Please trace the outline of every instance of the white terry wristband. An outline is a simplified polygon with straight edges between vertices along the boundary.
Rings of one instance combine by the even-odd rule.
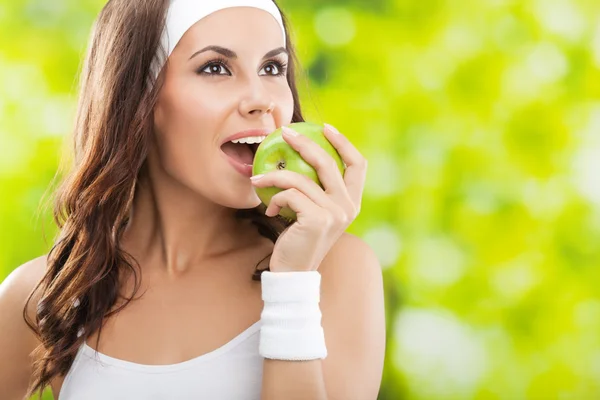
[[[323,359],[327,356],[324,334],[321,324],[321,311],[319,307],[321,274],[317,271],[295,272],[275,272],[265,271],[261,275],[262,298],[264,302],[264,306],[261,316],[261,326],[259,352],[263,358],[296,361],[304,360]]]

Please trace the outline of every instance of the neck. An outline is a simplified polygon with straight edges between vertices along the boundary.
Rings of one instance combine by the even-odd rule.
[[[248,221],[240,221],[235,218],[235,210],[215,204],[169,179],[162,180],[160,185],[147,178],[141,180],[138,184],[131,210],[129,222],[123,235],[123,247],[137,259],[144,269],[144,265],[161,269],[171,275],[180,275],[191,269],[201,268],[211,264],[206,261],[233,252],[256,240],[258,233]]]

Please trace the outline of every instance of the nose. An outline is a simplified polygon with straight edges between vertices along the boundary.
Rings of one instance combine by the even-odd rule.
[[[239,103],[239,112],[244,117],[250,117],[254,118],[261,117],[266,114],[272,114],[275,108],[275,104],[270,93],[265,87],[263,82],[258,77],[247,83],[247,88]]]

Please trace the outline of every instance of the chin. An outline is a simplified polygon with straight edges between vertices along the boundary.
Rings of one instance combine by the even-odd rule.
[[[259,198],[252,187],[251,192],[246,195],[242,195],[239,193],[231,198],[233,200],[226,205],[231,208],[238,209],[243,209],[243,210],[255,208],[262,204],[261,200]]]
[[[262,202],[254,192],[253,194],[251,200],[248,202],[247,207],[241,207],[245,209],[250,209],[255,208],[262,204]]]

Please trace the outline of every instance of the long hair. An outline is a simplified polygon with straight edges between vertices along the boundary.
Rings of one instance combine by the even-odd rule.
[[[162,82],[162,74],[155,79],[152,73],[153,61],[160,48],[160,40],[169,0],[110,0],[101,11],[94,24],[80,78],[78,103],[73,134],[73,165],[54,194],[53,217],[60,231],[47,257],[47,271],[30,295],[23,311],[24,320],[42,342],[35,350],[32,376],[27,394],[28,398],[49,386],[55,377],[67,375],[78,349],[89,335],[97,331],[100,336],[104,319],[118,312],[130,302],[139,288],[139,264],[120,247],[120,240],[129,216],[129,212],[140,176],[145,173],[145,162],[153,126],[153,111]],[[253,209],[236,211],[235,218],[251,220],[261,235],[275,241],[290,223],[279,217],[266,217],[262,205]],[[287,78],[294,100],[293,122],[303,121],[295,78],[297,60],[288,32],[288,23],[284,16],[287,46],[290,56]],[[130,273],[135,277],[133,294],[117,307],[119,284],[124,274]],[[40,296],[34,319],[26,311],[36,292]],[[247,279],[260,280],[259,261],[254,275]]]

